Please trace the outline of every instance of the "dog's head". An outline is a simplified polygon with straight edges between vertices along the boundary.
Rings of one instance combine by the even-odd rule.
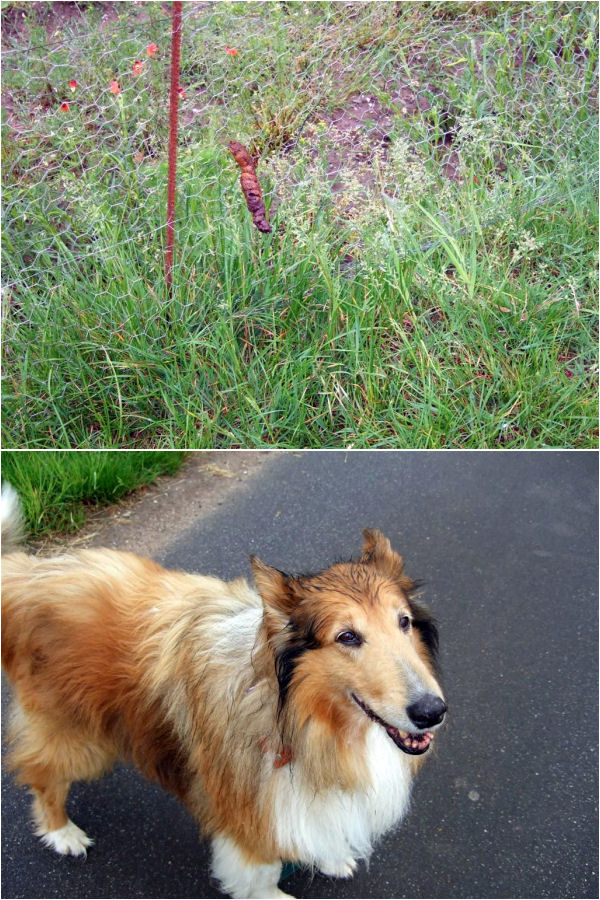
[[[337,563],[319,574],[292,577],[266,565],[253,556],[251,560],[255,580],[264,603],[267,638],[273,650],[275,669],[279,685],[279,715],[292,703],[297,725],[316,718],[322,728],[353,733],[363,730],[368,719],[378,724],[404,753],[418,755],[425,753],[445,716],[446,706],[436,673],[437,630],[427,610],[412,597],[416,584],[404,574],[403,560],[379,531],[364,531],[363,554],[357,562]]]

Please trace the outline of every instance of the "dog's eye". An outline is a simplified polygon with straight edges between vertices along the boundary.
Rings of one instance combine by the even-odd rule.
[[[354,646],[358,646],[362,644],[362,639],[355,631],[347,630],[342,632],[336,637],[336,641],[342,644],[347,645]]]
[[[401,630],[405,632],[409,630],[411,623],[409,615],[399,615],[399,626]]]

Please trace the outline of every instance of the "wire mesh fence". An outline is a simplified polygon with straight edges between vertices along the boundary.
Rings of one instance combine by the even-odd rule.
[[[379,439],[342,424],[350,395],[341,373],[335,384],[318,380],[295,398],[316,430],[301,436],[288,411],[281,417],[283,382],[268,395],[238,393],[250,370],[263,384],[291,352],[297,357],[307,345],[297,323],[317,308],[331,328],[349,325],[347,303],[354,285],[393,275],[399,305],[393,318],[411,333],[410,262],[442,246],[449,264],[435,275],[448,291],[474,299],[476,266],[467,272],[460,237],[494,226],[494,252],[521,263],[541,253],[541,241],[520,222],[521,214],[593,191],[596,182],[598,14],[595,3],[185,2],[183,8],[173,294],[169,297],[164,279],[171,5],[162,3],[11,3],[3,10],[2,153],[4,198],[3,269],[5,445],[246,445],[259,442],[325,444],[333,437],[365,444]],[[272,233],[259,234],[245,203],[229,142],[240,142],[254,160]],[[284,322],[287,336],[273,356],[274,331]],[[566,277],[556,290],[572,304],[573,284]],[[393,356],[395,339],[390,324],[380,336]],[[359,325],[373,331],[378,311]],[[223,351],[207,337],[219,331]],[[360,419],[360,388],[352,417]]]

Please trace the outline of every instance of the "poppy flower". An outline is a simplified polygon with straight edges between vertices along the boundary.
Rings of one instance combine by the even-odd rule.
[[[144,65],[142,61],[135,61],[132,67],[133,75],[137,75],[141,73],[143,69],[143,65]]]
[[[120,89],[119,84],[117,80],[115,80],[110,83],[110,92],[116,95],[121,93]]]
[[[74,92],[78,86],[78,84],[76,80],[72,79],[73,80],[70,80],[69,84],[70,90]]]
[[[60,107],[61,111],[66,112],[69,110],[69,102],[63,101],[65,102],[62,102]]]
[[[229,47],[230,46],[226,45],[225,50],[226,53],[232,56],[233,56],[237,55],[239,51],[237,49]]]
[[[186,94],[183,88],[180,86],[178,89],[180,95],[182,99],[186,99]]]
[[[135,163],[139,163],[144,159],[144,155],[142,151],[141,150],[134,154],[133,159]]]
[[[147,46],[146,51],[149,56],[154,57],[155,55],[159,50],[158,46],[154,43],[151,43]]]

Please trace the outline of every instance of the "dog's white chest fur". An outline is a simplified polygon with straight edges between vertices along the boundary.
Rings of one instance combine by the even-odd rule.
[[[273,823],[280,847],[289,847],[294,857],[331,875],[350,875],[354,868],[354,860],[370,856],[374,841],[402,819],[408,807],[412,776],[408,759],[394,744],[380,727],[374,724],[369,728],[367,740],[368,756],[372,785],[368,791],[351,793],[334,789],[316,794],[293,766],[280,769],[274,798]]]

